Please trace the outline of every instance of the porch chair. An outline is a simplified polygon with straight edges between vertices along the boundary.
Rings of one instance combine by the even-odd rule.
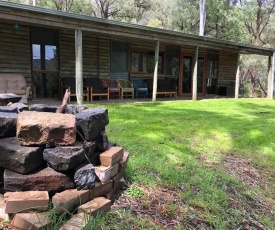
[[[177,90],[176,88],[171,86],[170,83],[170,79],[159,79],[158,82],[158,86],[157,90],[158,94],[163,94],[166,96],[164,97],[169,96],[175,95],[173,96],[176,97],[177,97]]]
[[[71,99],[71,97],[76,97],[76,79],[72,77],[64,77],[66,78],[62,78],[61,83],[62,92],[63,96],[67,88],[69,93],[70,91],[70,96],[68,100],[69,103]],[[86,97],[88,103],[89,101],[89,87],[85,86],[83,88],[83,97]]]
[[[162,95],[167,96],[174,95],[174,97],[177,97],[177,89],[175,87],[171,87],[170,84],[170,79],[158,79],[157,84],[157,90],[156,94],[158,95]],[[153,79],[147,79],[148,88],[149,94],[151,94],[152,96],[153,88]]]
[[[133,83],[131,81],[122,79],[121,80],[117,80],[121,91],[121,100],[122,98],[123,100],[124,96],[128,96],[132,97],[133,100],[134,96],[134,90]]]
[[[89,87],[90,96],[90,100],[92,103],[94,95],[95,96],[99,96],[100,100],[102,96],[106,96],[106,97],[109,102],[109,87],[104,87],[103,84],[102,80],[99,78],[84,78],[84,85],[88,87]]]
[[[133,81],[132,79],[133,86],[135,90],[135,97],[137,98],[139,94],[145,94],[145,97],[148,98],[148,89],[147,82],[144,80],[138,79],[134,79]]]
[[[108,78],[103,78],[102,80],[104,88],[105,87],[109,87],[109,95],[113,97],[114,99],[117,95],[118,98],[120,98],[120,88],[119,88],[117,80]]]

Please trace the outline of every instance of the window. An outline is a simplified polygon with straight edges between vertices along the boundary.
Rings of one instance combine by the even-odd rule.
[[[207,93],[210,94],[214,94],[216,91],[217,82],[218,74],[218,64],[219,54],[215,53],[208,53],[207,56],[207,83],[206,81],[207,89]]]
[[[111,44],[111,71],[128,71],[128,43],[124,42],[116,41],[112,41]]]
[[[134,73],[153,73],[154,71],[155,61],[154,54],[153,52],[137,51],[133,51],[131,55],[131,72]],[[158,73],[161,74],[163,73],[163,54],[161,53],[159,54],[158,69]]]
[[[166,74],[169,75],[178,76],[179,70],[179,59],[180,47],[176,46],[166,46]]]

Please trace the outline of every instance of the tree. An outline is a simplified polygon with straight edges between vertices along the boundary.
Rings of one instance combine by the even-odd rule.
[[[200,36],[204,36],[204,30],[206,19],[206,0],[200,0],[200,19],[199,34]]]
[[[267,36],[265,36],[265,31],[266,33],[268,29],[270,24],[270,19],[275,9],[275,0],[248,0],[250,1],[244,0],[245,1],[240,0],[240,9],[244,12],[245,18],[244,23],[247,29],[248,34],[251,36],[251,41],[252,45],[267,45]],[[259,63],[261,63],[261,59],[257,59],[253,63],[254,57],[250,55],[246,58],[243,68],[248,70],[248,77],[246,77],[246,80],[250,80],[249,82],[250,86],[250,90],[249,97],[255,97],[256,82],[267,81],[267,74],[259,75],[257,70],[261,69],[264,67],[259,67]]]

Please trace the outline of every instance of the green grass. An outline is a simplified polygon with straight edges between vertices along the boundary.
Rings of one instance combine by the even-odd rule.
[[[103,229],[114,229],[113,223],[106,220],[111,218],[117,223],[115,229],[130,229],[134,224],[139,229],[167,229],[165,222],[174,222],[173,228],[184,229],[190,229],[199,224],[202,228],[229,229],[243,229],[247,226],[262,227],[266,229],[275,229],[274,207],[275,203],[274,187],[275,149],[275,101],[260,99],[245,99],[235,100],[180,101],[149,103],[95,104],[88,105],[92,107],[103,107],[108,108],[110,122],[106,129],[109,140],[113,141],[130,153],[130,158],[126,172],[129,187],[119,199],[133,203],[128,205],[116,205],[115,209],[105,216],[106,219]],[[228,170],[224,166],[228,161],[229,157],[236,160]],[[157,208],[153,199],[161,200],[162,206]],[[236,167],[237,175],[230,173]],[[156,221],[157,213],[159,218],[166,221]],[[255,171],[260,178],[256,177],[253,185]],[[168,198],[174,190],[173,198]],[[163,188],[167,193],[160,192]]]

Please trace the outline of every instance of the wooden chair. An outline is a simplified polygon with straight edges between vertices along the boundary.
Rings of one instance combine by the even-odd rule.
[[[70,91],[70,96],[68,101],[70,102],[71,97],[76,97],[76,82],[75,78],[69,77],[62,78],[61,85],[63,96],[67,88],[68,90],[69,93]],[[89,87],[85,87],[84,85],[83,90],[83,97],[86,97],[88,103],[89,101]]]
[[[104,87],[103,84],[102,80],[98,78],[84,78],[84,85],[88,87],[89,87],[90,95],[90,101],[93,101],[93,97],[95,96],[99,96],[101,100],[102,95],[103,96],[107,96],[106,97],[109,102],[109,87]]]
[[[134,90],[133,83],[131,81],[127,80],[117,80],[121,91],[121,97],[123,100],[124,96],[128,96],[132,97],[133,100],[134,96]]]
[[[157,90],[156,94],[158,95],[162,95],[167,96],[174,95],[175,98],[177,95],[177,89],[175,87],[171,87],[170,84],[170,79],[158,79],[157,84]],[[153,88],[153,79],[147,79],[146,82],[147,80],[149,94],[151,94],[152,96]]]
[[[133,86],[135,90],[135,97],[137,98],[139,94],[145,94],[145,97],[148,98],[148,89],[147,82],[144,80],[138,79],[134,79],[136,80],[132,80]]]
[[[104,88],[105,87],[109,87],[109,95],[111,95],[114,99],[117,95],[117,98],[120,98],[120,90],[117,80],[112,79],[108,78],[103,78],[102,80]]]

